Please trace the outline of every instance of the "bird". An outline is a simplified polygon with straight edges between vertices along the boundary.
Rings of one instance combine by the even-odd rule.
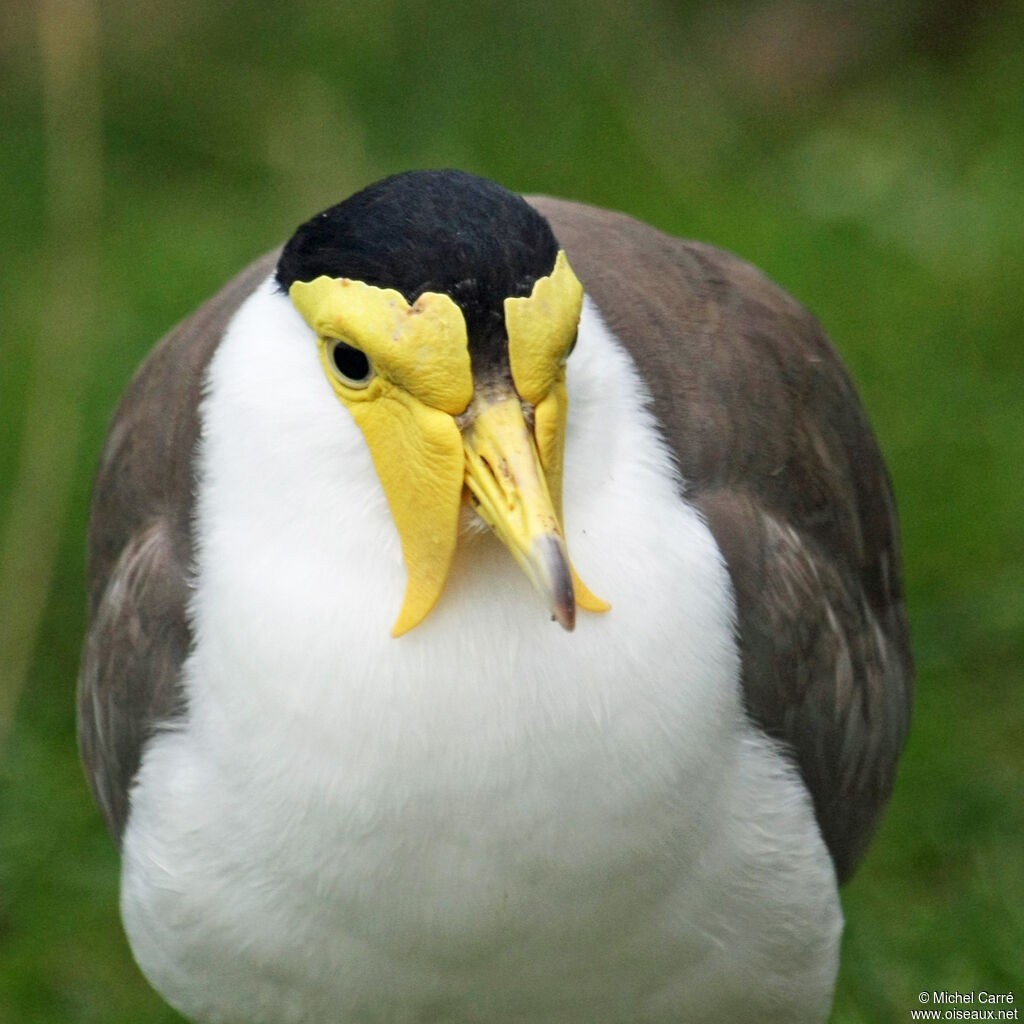
[[[139,368],[113,418],[95,477],[88,530],[88,621],[78,684],[79,746],[92,793],[121,854],[121,917],[135,960],[153,987],[189,1020],[222,1024],[357,1022],[823,1022],[831,1011],[843,921],[838,889],[860,861],[891,793],[911,714],[913,666],[903,590],[898,518],[889,474],[849,374],[816,318],[751,264],[707,243],[678,239],[626,215],[567,200],[521,195],[467,171],[407,171],[371,184],[302,224],[282,247],[257,260],[167,335]]]

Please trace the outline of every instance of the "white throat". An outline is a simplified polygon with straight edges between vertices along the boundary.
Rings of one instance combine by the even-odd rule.
[[[696,514],[682,503],[669,457],[654,433],[635,372],[588,303],[570,368],[564,487],[565,524],[570,555],[584,579],[614,607],[607,615],[580,614],[576,633],[562,636],[509,554],[489,535],[464,534],[440,604],[421,626],[397,641],[388,635],[406,584],[399,539],[362,435],[323,377],[310,330],[269,281],[242,308],[214,359],[204,411],[202,481],[197,526],[201,585],[194,606],[197,625],[238,648],[225,660],[233,666],[250,664],[271,689],[260,696],[259,715],[266,715],[267,702],[314,710],[319,722],[336,702],[347,719],[353,696],[402,700],[405,707],[444,716],[493,701],[562,701],[572,693],[589,704],[614,701],[622,681],[611,675],[609,689],[526,671],[524,692],[512,694],[504,677],[510,663],[528,654],[538,666],[575,663],[584,650],[601,651],[595,660],[603,666],[613,650],[627,673],[634,653],[649,664],[660,646],[671,645],[676,660],[688,648],[693,687],[677,714],[722,716],[722,701],[735,705],[736,652],[731,642],[731,602],[726,575],[713,541]],[[652,593],[688,614],[674,616],[668,636],[649,612]],[[221,697],[250,704],[255,678],[225,679]],[[277,673],[265,671],[285,657],[290,684],[282,693]],[[702,736],[707,723],[692,722]],[[385,698],[381,687],[397,688]]]

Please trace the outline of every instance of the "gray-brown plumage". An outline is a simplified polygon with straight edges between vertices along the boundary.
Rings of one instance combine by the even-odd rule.
[[[899,542],[889,480],[862,409],[831,345],[806,311],[749,265],[710,246],[671,238],[625,216],[552,199],[536,199],[586,290],[634,360],[653,397],[653,411],[686,481],[687,497],[702,510],[726,560],[735,589],[745,697],[749,713],[768,733],[788,743],[813,798],[821,829],[841,879],[850,876],[889,794],[908,725],[912,671],[900,578]],[[193,544],[190,534],[198,403],[205,368],[231,314],[275,265],[275,252],[252,265],[164,340],[140,371],[116,415],[95,486],[89,544],[90,629],[80,679],[80,742],[91,784],[111,831],[119,837],[128,814],[128,790],[148,734],[182,708],[178,676],[190,641],[186,609]]]

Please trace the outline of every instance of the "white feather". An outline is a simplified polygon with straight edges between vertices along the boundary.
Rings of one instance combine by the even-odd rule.
[[[423,624],[398,640],[389,636],[406,585],[399,541],[362,435],[322,374],[312,334],[269,280],[238,311],[211,365],[204,404],[196,526],[199,563],[191,615],[197,643],[185,669],[189,716],[149,744],[135,789],[124,847],[122,912],[138,963],[169,1001],[199,1021],[257,1024],[436,1021],[537,1022],[822,1021],[831,1001],[841,920],[834,877],[804,788],[773,745],[751,729],[742,711],[729,579],[709,531],[685,501],[629,360],[588,301],[570,367],[564,503],[569,552],[583,580],[614,607],[605,616],[580,612],[572,635],[556,626],[507,551],[489,534],[465,530],[443,598]]]

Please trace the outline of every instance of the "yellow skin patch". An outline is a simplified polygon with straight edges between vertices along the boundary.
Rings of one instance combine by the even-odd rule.
[[[562,524],[562,485],[564,444],[568,402],[565,382],[566,362],[575,341],[582,306],[583,288],[573,272],[564,251],[559,250],[552,274],[536,281],[529,297],[509,297],[503,301],[509,344],[509,355],[514,384],[519,395],[535,409],[534,436],[558,522]],[[611,607],[591,592],[570,566],[577,604],[588,611],[602,613]]]
[[[294,282],[289,292],[292,302],[321,340],[321,350],[328,340],[338,339],[364,352],[378,373],[369,386],[351,394],[338,392],[344,402],[375,400],[386,382],[402,389],[421,402],[454,416],[464,412],[472,397],[473,387],[466,329],[462,312],[448,295],[424,292],[411,307],[401,293],[346,279],[333,279],[323,275],[310,283]]]
[[[559,250],[552,274],[536,281],[529,297],[509,297],[504,300],[504,311],[509,343],[509,359],[516,390],[525,401],[535,406],[540,404],[558,381],[564,382],[566,361],[576,335],[582,307],[583,288],[571,269],[564,251]]]
[[[467,411],[475,395],[463,313],[448,295],[424,292],[411,306],[399,292],[355,281],[322,276],[311,282],[295,282],[288,291],[293,303],[318,338],[320,357],[329,382],[364,434],[400,537],[408,578],[402,609],[391,633],[397,637],[420,623],[437,603],[449,573],[457,539],[459,515],[464,493],[505,495],[480,512],[539,587],[544,586],[528,563],[538,537],[555,537],[561,550],[561,478],[566,410],[564,362],[575,336],[583,291],[561,251],[551,276],[536,281],[531,297],[505,300],[513,378],[519,395],[535,406],[535,436],[514,436],[514,426],[497,438],[487,429],[488,458],[482,459],[474,446],[472,428],[464,437],[455,418]],[[333,353],[338,341],[359,350],[369,360],[370,372],[358,382],[347,378],[334,366]],[[496,464],[523,465],[522,478],[539,479],[521,493],[516,478],[483,480],[480,467]],[[609,606],[593,596],[570,569],[577,605],[601,612]],[[516,459],[509,461],[499,457],[504,444]],[[536,470],[516,461],[524,451]],[[483,408],[472,419],[485,417]]]

